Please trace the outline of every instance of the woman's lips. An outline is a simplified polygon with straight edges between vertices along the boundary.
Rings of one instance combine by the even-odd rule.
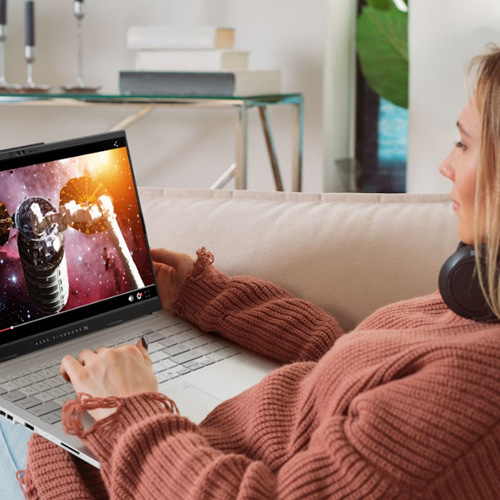
[[[460,206],[456,201],[452,199],[451,202],[452,200],[452,206],[453,210],[457,211],[460,207]]]

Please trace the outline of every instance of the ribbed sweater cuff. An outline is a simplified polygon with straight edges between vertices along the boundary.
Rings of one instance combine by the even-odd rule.
[[[108,495],[100,474],[98,470],[59,447],[39,435],[33,434],[30,439],[28,447],[28,462],[27,471],[18,471],[18,480],[27,499],[56,499],[91,498],[95,500],[107,499]]]
[[[120,438],[129,428],[155,416],[178,412],[175,403],[165,396],[154,392],[146,392],[123,398],[114,397],[104,398],[93,398],[85,394],[78,394],[78,399],[67,402],[63,409],[63,424],[67,433],[77,435],[95,453],[103,468],[111,459],[115,445]],[[85,411],[98,408],[117,408],[112,415],[97,422],[87,430],[84,430],[81,421],[82,416]]]
[[[201,327],[200,322],[200,318],[206,306],[222,292],[225,286],[230,279],[228,276],[213,267],[214,256],[203,247],[197,251],[198,258],[195,264],[182,284],[177,299],[173,305],[173,312],[179,316]]]

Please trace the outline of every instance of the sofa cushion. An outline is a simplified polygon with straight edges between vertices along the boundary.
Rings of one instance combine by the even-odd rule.
[[[331,193],[321,194],[141,188],[139,192],[151,247],[164,247],[194,255],[198,247],[205,246],[215,255],[215,266],[231,275],[252,275],[281,285],[294,295],[313,301],[334,316],[347,332],[379,307],[389,303],[433,292],[438,289],[438,273],[443,262],[455,249],[458,242],[456,217],[451,208],[449,195],[371,194]]]

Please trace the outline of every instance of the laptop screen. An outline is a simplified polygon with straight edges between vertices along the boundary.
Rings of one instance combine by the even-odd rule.
[[[45,340],[40,339],[31,346],[58,341],[155,310],[159,307],[154,275],[124,132],[119,132],[26,149],[0,155],[0,346],[45,333]],[[101,318],[96,323],[92,318]]]

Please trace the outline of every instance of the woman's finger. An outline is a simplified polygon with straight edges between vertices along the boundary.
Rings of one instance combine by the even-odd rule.
[[[70,382],[73,380],[77,380],[80,376],[83,369],[82,365],[70,355],[66,355],[62,360],[60,367],[61,374],[66,381]]]
[[[177,268],[185,255],[175,252],[162,248],[160,249],[151,249],[151,254],[154,261],[168,265],[172,267]]]
[[[153,264],[156,277],[160,274],[165,274],[169,275],[174,272],[175,272],[175,270],[172,266],[162,263],[154,261],[153,260]]]
[[[83,366],[85,366],[92,358],[96,356],[95,352],[88,349],[83,349],[79,354],[77,358],[78,362]]]
[[[152,363],[148,353],[148,343],[147,338],[144,336],[137,342],[136,347],[138,348],[142,355],[145,361],[148,365],[152,365]]]

